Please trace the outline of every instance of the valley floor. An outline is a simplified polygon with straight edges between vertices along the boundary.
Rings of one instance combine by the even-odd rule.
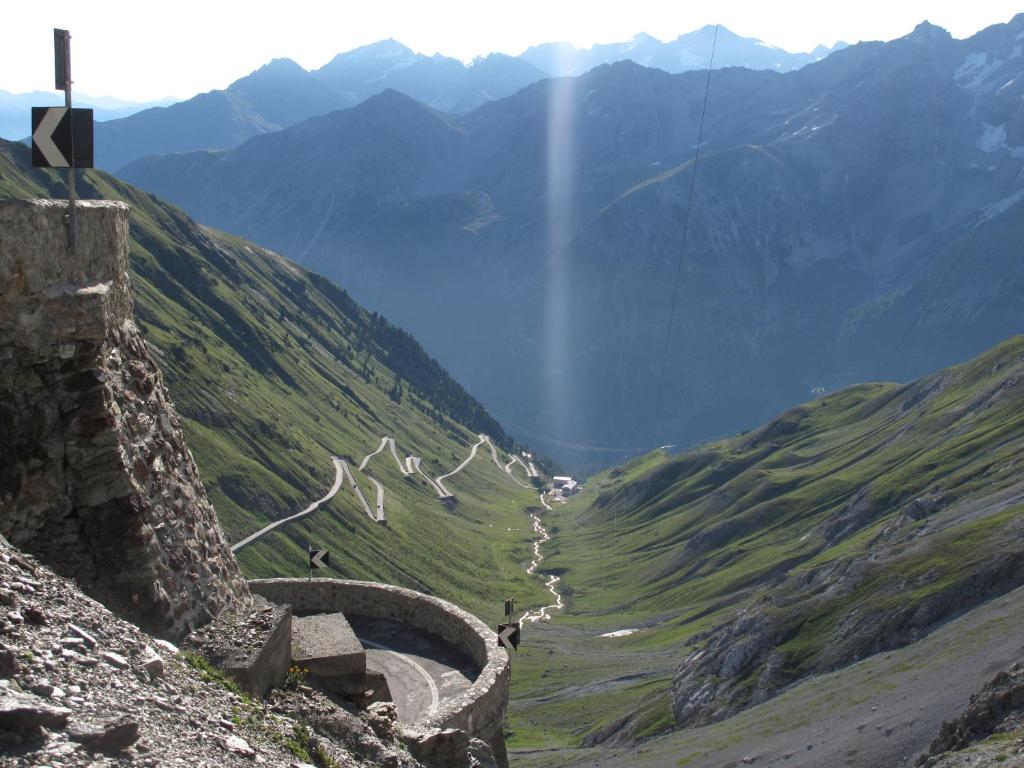
[[[1024,640],[1018,631],[1024,620],[1024,591],[1023,587],[990,602],[949,623],[922,640],[903,649],[873,656],[841,671],[807,680],[776,698],[713,725],[671,733],[627,748],[533,749],[513,746],[512,761],[517,768],[553,768],[564,766],[608,766],[709,768],[735,764],[782,765],[809,768],[840,766],[875,768],[882,766],[908,768],[933,739],[943,721],[953,719],[966,707],[971,695],[998,672],[1024,656]],[[565,627],[542,625],[530,630],[529,643],[541,654],[552,652],[568,639]],[[950,766],[980,764],[947,758]],[[617,667],[622,674],[629,670],[625,664]]]

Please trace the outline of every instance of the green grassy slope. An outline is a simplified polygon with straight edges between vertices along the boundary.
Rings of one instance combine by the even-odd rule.
[[[335,480],[331,454],[345,456],[354,467],[388,434],[396,439],[401,456],[421,455],[425,472],[436,477],[464,460],[479,431],[488,433],[506,449],[514,448],[497,423],[409,335],[355,304],[343,290],[271,252],[237,238],[196,225],[180,211],[101,172],[88,171],[78,184],[80,196],[123,200],[132,205],[131,250],[136,319],[159,360],[205,482],[229,541],[236,541],[270,521],[298,511],[325,493]],[[403,479],[389,452],[374,458],[366,469],[384,484],[387,527],[370,521],[347,487],[315,514],[239,551],[241,565],[248,576],[303,575],[308,542],[332,549],[332,575],[389,581],[436,593],[483,614],[500,611],[500,600],[512,593],[528,604],[544,600],[538,581],[523,574],[531,536],[524,508],[536,502],[536,493],[521,489],[481,451],[468,469],[447,483],[459,500],[450,511],[421,478]],[[0,141],[0,197],[63,196],[60,175],[31,169],[27,148]],[[375,491],[363,473],[354,473],[372,507]]]
[[[865,384],[829,394],[791,410],[757,430],[677,456],[653,453],[591,479],[583,494],[546,517],[554,534],[545,568],[561,575],[569,590],[569,610],[556,627],[544,628],[523,660],[529,694],[514,704],[513,722],[523,725],[525,735],[512,746],[521,749],[646,736],[675,726],[708,723],[775,695],[794,681],[921,638],[944,621],[1024,581],[1024,337],[1016,337],[965,364],[906,385]],[[598,639],[598,633],[623,628],[641,629],[628,637]]]

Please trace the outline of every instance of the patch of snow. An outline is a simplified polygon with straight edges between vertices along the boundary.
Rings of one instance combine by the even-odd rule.
[[[607,638],[613,638],[627,636],[635,633],[639,631],[638,629],[634,628],[624,629],[610,632],[599,635],[598,637]]]
[[[640,33],[632,37],[624,50],[628,52],[633,50],[640,44],[650,40],[654,42],[658,42],[657,40],[643,33]]]
[[[984,209],[979,223],[982,223],[1004,212],[1018,203],[1024,198],[1024,188],[998,202],[988,206]]]
[[[984,128],[982,134],[976,142],[977,148],[983,152],[990,153],[996,152],[1006,148],[1006,136],[1005,123],[998,126],[993,126],[983,122]]]
[[[989,62],[987,53],[974,53],[969,55],[954,73],[954,80],[964,88],[976,92],[988,90],[985,86],[988,79],[1001,68],[1003,62],[997,59]],[[964,82],[969,78],[969,82]]]
[[[954,79],[958,80],[962,79],[986,65],[988,56],[986,52],[969,54],[961,65],[954,71]]]

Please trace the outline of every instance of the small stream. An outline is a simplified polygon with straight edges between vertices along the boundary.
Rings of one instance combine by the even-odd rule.
[[[520,622],[529,622],[533,623],[541,620],[549,621],[551,617],[549,611],[563,609],[564,605],[561,594],[556,590],[561,578],[552,574],[546,582],[546,586],[555,599],[554,603],[543,607],[535,611],[528,611],[520,618]],[[539,516],[531,513],[534,532],[538,534],[538,538],[533,543],[534,558],[527,570],[527,574],[535,574],[537,567],[544,558],[540,551],[541,545],[549,540],[550,536],[542,524]]]

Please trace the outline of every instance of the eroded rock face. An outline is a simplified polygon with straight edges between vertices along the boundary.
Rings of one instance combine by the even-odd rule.
[[[177,639],[236,601],[248,599],[248,589],[227,546],[157,367],[132,319],[132,298],[128,276],[128,207],[121,203],[90,201],[78,203],[78,247],[73,257],[66,248],[65,203],[42,201],[0,201],[0,532],[18,547],[33,554],[154,634]]]

